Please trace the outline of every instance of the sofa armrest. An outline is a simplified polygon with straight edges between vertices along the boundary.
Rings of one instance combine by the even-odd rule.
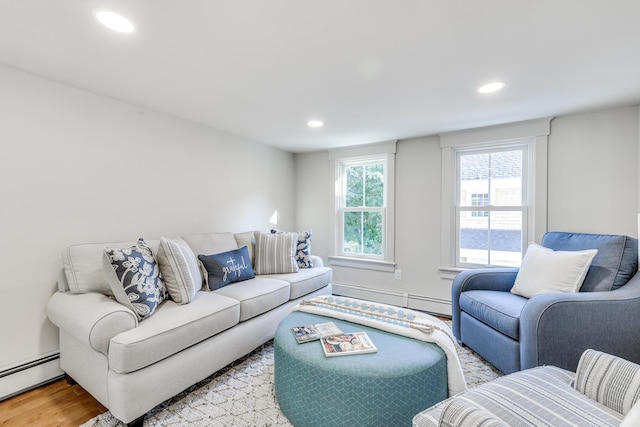
[[[576,370],[579,358],[586,349],[594,349],[615,355],[640,364],[640,341],[638,337],[637,326],[640,322],[640,275],[636,274],[627,284],[613,291],[605,292],[554,293],[537,295],[530,299],[524,307],[520,319],[521,370],[542,365],[553,365],[572,371]]]
[[[56,292],[50,299],[47,305],[47,313],[50,320],[62,330],[99,352],[107,355],[111,338],[122,332],[135,328],[138,324],[137,318],[131,310],[107,296],[98,293],[72,294],[68,292]]]
[[[313,268],[320,267],[324,267],[324,263],[321,257],[314,255],[310,255],[310,259],[312,262]]]
[[[452,331],[455,337],[459,340],[461,339],[460,326],[460,310],[459,301],[461,293],[465,291],[478,290],[510,291],[514,284],[519,268],[482,268],[462,271],[454,278],[452,286]]]

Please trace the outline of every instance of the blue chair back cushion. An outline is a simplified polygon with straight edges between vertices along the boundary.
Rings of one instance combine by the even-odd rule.
[[[598,252],[594,258],[579,292],[594,292],[614,290],[622,286],[630,280],[637,270],[638,264],[638,239],[621,235],[609,235],[582,233],[554,232],[546,232],[540,245],[554,250],[567,251],[576,251],[596,248]]]

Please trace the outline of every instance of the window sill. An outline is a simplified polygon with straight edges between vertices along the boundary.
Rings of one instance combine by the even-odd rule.
[[[395,262],[390,262],[386,261],[338,256],[330,256],[328,259],[330,265],[335,266],[354,268],[387,272],[394,272],[396,264]]]
[[[459,273],[468,269],[464,268],[456,267],[444,267],[442,266],[438,268],[441,278],[453,280],[457,275]]]

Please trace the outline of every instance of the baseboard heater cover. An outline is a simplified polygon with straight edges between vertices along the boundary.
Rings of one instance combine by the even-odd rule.
[[[58,380],[64,377],[64,372],[60,369],[58,361],[60,357],[59,352],[53,352],[31,360],[8,367],[0,371],[0,401],[4,400],[27,391]]]

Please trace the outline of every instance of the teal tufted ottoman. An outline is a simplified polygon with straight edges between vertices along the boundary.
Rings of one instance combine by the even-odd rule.
[[[413,418],[416,414],[448,397],[446,355],[437,345],[409,338],[361,325],[309,313],[293,312],[283,319],[276,332],[274,340],[275,374],[275,393],[281,410],[296,427],[323,426],[358,426],[393,427],[410,426]],[[377,353],[326,358],[319,341],[301,344],[296,343],[291,327],[332,321],[345,332],[366,331],[378,349]]]

